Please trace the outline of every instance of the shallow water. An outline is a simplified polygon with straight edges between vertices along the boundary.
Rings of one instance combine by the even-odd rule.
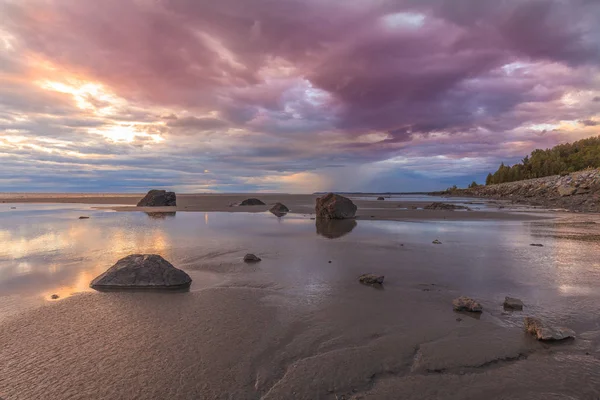
[[[117,213],[82,205],[10,204],[0,208],[0,338],[25,336],[24,343],[9,342],[0,353],[0,360],[23,358],[32,350],[31,359],[58,359],[70,342],[68,363],[73,375],[64,382],[60,398],[157,398],[256,398],[330,398],[351,388],[376,398],[394,398],[400,393],[416,399],[406,388],[421,384],[396,381],[412,377],[458,388],[470,379],[453,376],[427,377],[430,370],[458,371],[469,376],[471,368],[488,368],[488,363],[537,352],[524,362],[535,363],[541,349],[521,332],[523,315],[535,315],[590,336],[600,329],[600,258],[600,242],[580,239],[600,233],[597,216],[576,216],[557,221],[443,221],[409,222],[360,220],[320,223],[297,214],[278,218],[269,213],[197,213],[149,214],[138,212]],[[206,383],[210,388],[195,383],[175,391],[147,382],[148,397],[134,387],[118,396],[85,397],[82,392],[99,393],[97,384],[83,378],[98,372],[84,361],[92,346],[120,348],[101,357],[112,370],[102,372],[117,388],[128,383],[114,380],[123,369],[151,361],[127,350],[134,338],[160,354],[175,347],[186,353],[172,356],[173,380],[219,379],[213,373],[231,374],[237,385]],[[192,276],[191,294],[109,294],[90,291],[88,283],[120,258],[133,253],[158,253]],[[64,363],[55,371],[16,366],[0,368],[0,388],[18,398],[18,393],[36,394],[32,386],[56,377]],[[460,295],[475,297],[486,310],[478,319],[451,312],[451,299]],[[382,291],[357,284],[357,275],[367,272],[386,275]],[[505,296],[519,297],[527,305],[524,312],[505,313],[501,305]],[[595,339],[562,345],[559,351],[598,350]],[[466,342],[469,348],[487,345],[489,353],[475,351],[461,356],[445,351]],[[585,375],[598,366],[596,357],[573,360]],[[243,264],[242,256],[251,251],[264,260],[254,265]],[[157,366],[139,374],[150,381],[163,371]],[[146,339],[159,331],[165,347],[157,347]],[[215,363],[194,375],[197,360]],[[492,389],[500,376],[486,369]],[[513,378],[520,367],[509,364],[505,372]],[[36,321],[34,325],[23,327],[22,318]],[[536,388],[529,398],[544,398]],[[108,331],[95,324],[101,316]],[[311,371],[321,371],[323,378],[316,379]],[[79,349],[82,338],[92,341]],[[34,349],[41,339],[45,350]],[[90,329],[105,332],[90,336]],[[186,334],[197,338],[188,344]],[[65,323],[71,333],[65,338]],[[143,318],[144,313],[152,316],[152,321]],[[130,360],[124,364],[123,351]],[[587,382],[599,383],[597,377]]]

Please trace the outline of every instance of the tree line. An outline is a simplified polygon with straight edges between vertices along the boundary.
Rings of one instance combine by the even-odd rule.
[[[600,136],[569,143],[558,145],[550,149],[543,150],[539,149],[534,150],[530,156],[526,156],[521,162],[512,166],[507,166],[502,163],[496,172],[488,174],[486,181],[486,185],[523,180],[561,174],[565,174],[590,168],[596,168],[600,167]]]

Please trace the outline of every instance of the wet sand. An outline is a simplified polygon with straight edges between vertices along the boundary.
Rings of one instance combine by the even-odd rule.
[[[599,243],[576,239],[599,234],[600,220],[594,215],[574,215],[546,221],[480,220],[407,222],[362,220],[322,225],[299,213],[281,218],[268,214],[180,213],[160,216],[138,212],[118,213],[81,206],[21,205],[0,215],[0,298],[18,299],[41,291],[45,297],[56,291],[61,299],[22,309],[0,320],[0,397],[7,399],[351,399],[597,399],[600,395],[600,300],[597,288],[600,284]],[[158,252],[194,278],[190,293],[98,293],[83,289],[91,278],[122,256],[134,252]],[[541,344],[523,332],[522,318],[530,314],[575,330],[578,338],[563,343]],[[473,296],[485,306],[482,316],[452,312],[451,300],[461,295]],[[368,271],[387,276],[382,290],[357,283],[357,276]],[[523,312],[504,312],[501,300],[508,295],[521,298],[527,304]],[[246,252],[256,252],[264,261],[250,266],[240,260]],[[77,220],[83,212],[91,216],[90,220]],[[536,241],[545,247],[528,246]],[[430,243],[439,238],[443,245]]]

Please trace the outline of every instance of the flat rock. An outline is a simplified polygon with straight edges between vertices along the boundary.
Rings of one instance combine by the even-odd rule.
[[[79,219],[88,219],[91,217],[87,216],[80,216]]]
[[[525,317],[524,322],[525,330],[536,337],[539,341],[557,341],[575,337],[575,332],[569,328],[559,327],[553,327],[546,324],[540,319],[533,317]]]
[[[522,310],[524,306],[523,302],[519,299],[506,296],[504,301],[503,306],[505,309],[514,310]]]
[[[379,201],[384,201],[385,199],[385,198],[381,196],[376,199]]]
[[[270,212],[278,217],[280,217],[286,214],[290,211],[285,205],[279,202],[276,202],[269,210]]]
[[[543,247],[543,244],[532,243],[531,245],[530,243],[530,246],[537,247]]]
[[[315,209],[317,218],[328,219],[339,219],[354,218],[357,208],[357,207],[351,200],[343,196],[332,193],[328,193],[327,195],[320,197],[316,199],[316,205]]]
[[[559,186],[557,189],[558,194],[563,197],[570,196],[574,194],[577,190],[577,189],[578,188],[567,185],[562,185],[564,186]]]
[[[172,206],[176,206],[176,194],[173,192],[168,192],[164,190],[150,190],[145,197],[140,200],[137,205],[139,207],[153,207]]]
[[[455,311],[479,312],[482,312],[483,308],[479,303],[474,300],[466,296],[462,296],[453,300],[453,307]]]
[[[243,257],[244,262],[250,263],[257,262],[261,261],[261,258],[253,254],[249,253]]]
[[[266,205],[265,203],[260,200],[256,198],[250,198],[242,201],[239,205],[242,206],[247,206],[262,205]]]
[[[384,276],[380,276],[368,273],[359,276],[359,282],[363,283],[364,284],[375,285],[379,285],[383,284],[384,278]]]
[[[470,210],[470,208],[465,206],[451,204],[439,202],[434,202],[424,207],[424,209],[429,210]]]
[[[188,288],[192,281],[188,274],[181,270],[176,268],[169,262],[159,255],[151,254],[134,254],[123,258],[105,272],[97,277],[90,283],[90,287],[98,290],[125,289],[181,289]]]

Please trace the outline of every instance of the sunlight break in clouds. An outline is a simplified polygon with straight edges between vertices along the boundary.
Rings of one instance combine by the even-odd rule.
[[[600,52],[596,38],[600,37],[600,3],[582,0],[503,1],[457,0],[356,2],[287,0],[270,4],[260,0],[197,1],[71,0],[0,0],[0,157],[6,166],[0,173],[0,190],[146,191],[152,185],[188,191],[269,191],[364,190],[402,191],[439,189],[482,179],[501,162],[513,163],[532,150],[600,134]]]

